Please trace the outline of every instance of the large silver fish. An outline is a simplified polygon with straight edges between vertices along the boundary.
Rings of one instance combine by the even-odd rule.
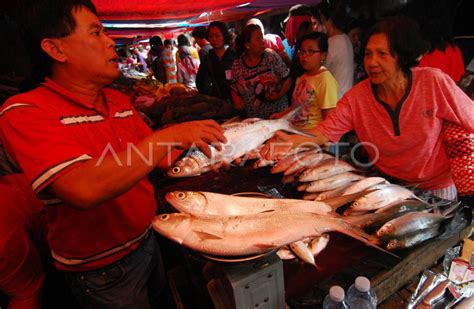
[[[403,200],[410,199],[419,199],[414,193],[407,189],[403,187],[393,184],[379,184],[369,188],[371,189],[377,190],[355,200],[349,208],[345,211],[344,215],[349,215],[354,212],[366,212],[371,210],[375,210]]]
[[[361,179],[364,177],[350,172],[342,172],[344,173],[337,174],[323,179],[317,180],[311,182],[304,188],[306,192],[319,192],[331,190],[336,188]],[[299,186],[297,190],[300,190]]]
[[[263,213],[250,216],[210,217],[197,217],[182,213],[175,213],[156,216],[153,220],[153,228],[162,235],[182,245],[202,253],[223,256],[233,256],[257,254],[273,250],[302,239],[321,235],[330,231],[336,231],[348,235],[380,250],[386,252],[369,241],[378,241],[373,237],[360,230],[352,227],[340,219],[311,213],[273,212],[271,213]]]
[[[342,192],[342,195],[347,195],[363,191],[375,185],[382,183],[388,184],[387,180],[381,177],[369,177],[361,180],[353,184],[347,188]]]
[[[248,119],[242,122],[223,125],[224,134],[227,139],[227,143],[221,145],[223,150],[219,151],[214,147],[210,147],[211,151],[211,156],[210,158],[205,155],[200,150],[194,149],[189,152],[186,156],[178,160],[167,172],[168,176],[173,177],[182,177],[197,176],[202,174],[211,170],[213,166],[222,162],[230,163],[257,148],[273,136],[276,132],[281,130],[294,133],[311,136],[311,135],[296,128],[289,121],[299,109],[295,109],[283,118],[272,120]]]
[[[412,247],[421,243],[438,235],[439,233],[439,224],[436,224],[431,227],[422,230],[416,231],[416,234],[406,236],[400,239],[394,239],[390,241],[387,245],[387,250],[393,251],[394,250],[398,250]]]
[[[351,165],[344,161],[336,159],[326,159],[316,166],[306,170],[299,176],[299,181],[304,182],[309,182],[319,180],[326,178],[345,172],[353,171],[356,169]]]
[[[247,197],[200,191],[174,191],[166,194],[165,198],[171,205],[179,211],[184,213],[188,213],[195,216],[224,216],[247,215],[275,211],[310,212],[318,214],[328,214],[333,210],[330,206],[322,202],[299,200],[301,199],[279,199],[251,197]]]
[[[429,228],[440,223],[448,218],[447,216],[439,215],[430,213],[422,212],[410,212],[400,217],[393,219],[382,226],[376,233],[377,236],[382,239],[390,239],[399,238],[403,237],[407,235],[413,234],[420,230]]]

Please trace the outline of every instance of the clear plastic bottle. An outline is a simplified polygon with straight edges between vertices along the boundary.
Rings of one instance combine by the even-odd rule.
[[[356,278],[356,279],[354,284],[349,288],[347,292],[347,296],[346,300],[350,308],[359,309],[376,309],[377,305],[377,298],[373,290],[371,289],[370,282],[366,277],[360,276]]]
[[[349,309],[349,307],[345,301],[345,294],[343,289],[339,286],[332,286],[329,291],[329,293],[325,298],[323,304],[323,309]]]

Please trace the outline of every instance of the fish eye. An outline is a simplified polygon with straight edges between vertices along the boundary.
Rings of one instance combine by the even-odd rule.
[[[173,167],[172,172],[175,173],[179,173],[181,170],[181,168],[179,167]]]
[[[164,214],[160,216],[160,218],[163,222],[164,221],[168,220],[170,216],[168,215],[170,214]]]
[[[176,198],[183,199],[186,197],[186,194],[183,192],[178,192],[176,196],[178,197]]]

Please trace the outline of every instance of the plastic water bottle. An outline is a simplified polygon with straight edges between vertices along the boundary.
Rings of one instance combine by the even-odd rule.
[[[343,289],[339,286],[334,286],[330,288],[329,293],[325,298],[323,304],[323,309],[347,309],[350,307],[346,304],[345,299],[345,294]]]
[[[358,309],[376,309],[377,305],[377,298],[370,285],[370,281],[366,277],[360,276],[356,278],[356,279],[354,284],[348,289],[347,296],[347,302],[351,308]]]

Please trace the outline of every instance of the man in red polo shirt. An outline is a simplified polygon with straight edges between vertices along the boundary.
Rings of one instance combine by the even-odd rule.
[[[12,97],[0,109],[0,140],[6,151],[27,176],[34,190],[45,205],[49,245],[57,268],[64,271],[73,293],[83,306],[89,308],[150,308],[156,300],[163,283],[163,273],[160,252],[149,226],[156,212],[153,189],[146,176],[169,152],[172,144],[185,148],[195,144],[206,153],[210,154],[208,143],[226,142],[221,127],[213,121],[205,121],[184,123],[153,132],[144,124],[126,97],[112,89],[105,89],[119,74],[114,42],[106,35],[90,0],[46,0],[41,2],[25,0],[20,23],[26,30],[29,45],[36,56],[33,63],[43,68],[46,79],[39,87],[29,92]]]

